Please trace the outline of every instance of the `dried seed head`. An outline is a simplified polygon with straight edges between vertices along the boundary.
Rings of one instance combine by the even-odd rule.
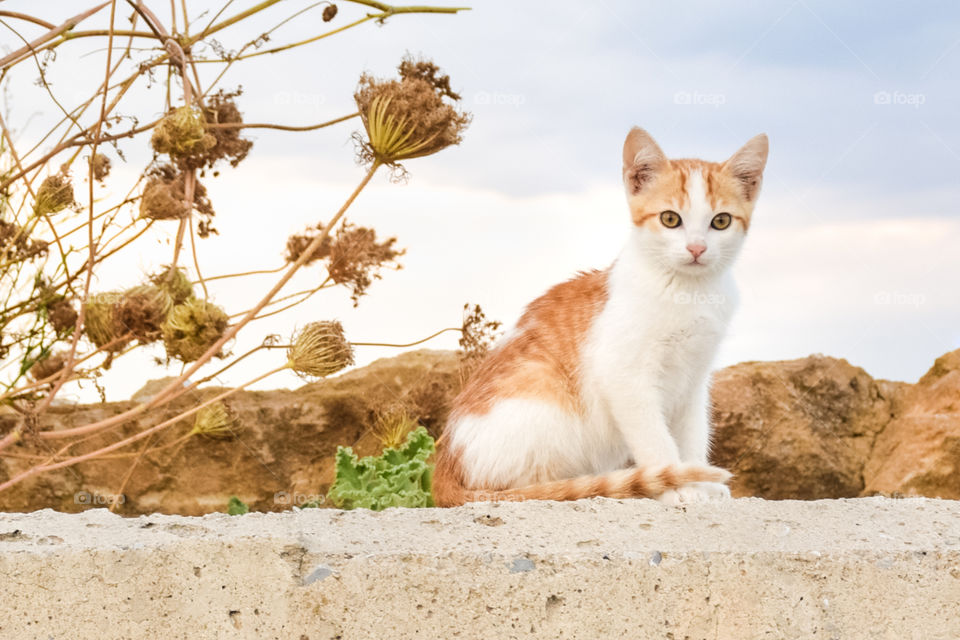
[[[428,60],[418,60],[406,55],[398,68],[401,78],[408,80],[413,79],[421,79],[430,83],[440,95],[445,96],[457,101],[461,99],[460,95],[451,89],[449,75],[441,75],[439,66]]]
[[[76,325],[78,314],[74,308],[72,302],[68,299],[62,297],[47,306],[47,316],[50,324],[58,334],[62,334],[73,331]]]
[[[236,416],[224,402],[217,402],[206,406],[197,411],[193,427],[190,433],[213,439],[231,439],[237,435]]]
[[[338,7],[332,3],[325,7],[322,13],[322,18],[323,22],[329,22],[337,15],[338,11]]]
[[[68,178],[62,174],[54,174],[44,179],[36,193],[36,201],[34,210],[37,215],[44,215],[56,213],[74,204],[74,192],[73,187]]]
[[[114,319],[119,325],[117,329],[119,333],[130,333],[143,344],[159,339],[161,335],[161,328],[174,306],[172,298],[166,290],[154,285],[141,285],[125,291],[116,305],[114,312]]]
[[[29,231],[12,222],[0,220],[0,259],[5,262],[10,261],[22,261],[47,254],[48,242],[41,240],[34,240],[29,237]]]
[[[401,80],[378,80],[367,74],[362,75],[354,96],[367,134],[366,141],[355,135],[358,145],[358,158],[365,163],[377,161],[393,166],[399,161],[433,154],[448,146],[459,144],[464,130],[471,118],[469,114],[459,111],[443,99],[455,100],[460,97],[449,89],[449,76],[438,76],[439,70],[432,62],[417,61],[407,56],[400,65]]]
[[[37,361],[31,366],[28,372],[32,379],[35,381],[43,380],[59,372],[66,365],[67,356],[66,352],[61,351],[47,356],[47,357]]]
[[[179,198],[172,185],[158,178],[151,178],[145,187],[141,200],[140,209],[141,217],[158,220],[186,218],[189,211],[182,198],[182,193]]]
[[[115,313],[118,303],[124,295],[122,292],[108,292],[90,296],[84,307],[84,333],[96,347],[102,347],[123,335],[120,324],[116,321]],[[111,351],[120,351],[125,346],[126,342],[116,344],[111,347]]]
[[[307,249],[318,233],[317,229],[311,229],[304,233],[292,235],[287,239],[285,260],[291,263],[297,261],[300,257]],[[329,256],[332,240],[329,235],[321,244],[307,259],[303,264],[307,265]]]
[[[103,154],[98,153],[93,155],[90,161],[94,179],[98,181],[103,181],[109,174],[111,167],[111,161],[109,157]]]
[[[216,138],[205,130],[203,113],[194,107],[184,106],[170,111],[155,127],[151,139],[151,144],[155,151],[168,154],[176,161],[207,152],[216,145]]]
[[[191,362],[200,358],[224,333],[228,325],[229,319],[227,314],[221,307],[200,299],[191,299],[174,307],[161,329],[164,342],[168,356],[177,358],[184,362]]]
[[[150,281],[155,285],[161,288],[172,298],[173,304],[180,304],[193,297],[193,286],[185,271],[180,268],[175,268],[171,266],[160,272],[150,276]]]
[[[383,448],[398,448],[404,444],[409,433],[419,426],[418,421],[411,416],[407,408],[401,404],[397,404],[378,411],[372,430]]]
[[[335,283],[348,287],[351,291],[351,296],[355,307],[375,278],[380,280],[379,270],[385,267],[400,268],[396,261],[405,251],[394,249],[397,238],[389,238],[382,242],[377,242],[376,232],[371,228],[359,227],[345,222],[338,230],[330,248],[327,266],[329,275]]]
[[[335,321],[310,322],[303,327],[288,349],[287,354],[290,368],[303,377],[309,378],[329,376],[354,363],[353,348],[344,335],[342,325]]]
[[[140,210],[141,217],[159,220],[178,219],[190,215],[190,209],[185,202],[185,181],[184,174],[171,165],[162,165],[151,169],[148,173],[149,178],[141,197]],[[204,216],[212,217],[214,213],[212,206],[206,195],[206,189],[198,179],[194,182],[194,208]]]
[[[480,305],[467,303],[463,306],[463,320],[461,330],[461,337],[459,341],[461,370],[465,375],[473,371],[484,358],[501,333],[501,321],[488,320]]]
[[[225,159],[235,168],[248,154],[253,145],[252,141],[241,137],[242,128],[235,126],[221,126],[243,124],[242,116],[234,99],[241,94],[241,89],[231,92],[221,90],[211,96],[207,104],[203,109],[203,126],[208,135],[212,137],[213,144],[206,148],[178,159],[178,164],[185,169],[213,168],[217,160]]]

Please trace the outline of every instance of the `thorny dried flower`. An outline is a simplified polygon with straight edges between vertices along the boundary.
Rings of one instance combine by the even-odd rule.
[[[302,328],[287,351],[288,363],[291,369],[303,377],[327,377],[354,363],[353,347],[345,338],[342,326],[338,321],[321,321],[309,323]]]
[[[44,179],[37,191],[34,210],[37,215],[46,215],[56,213],[74,205],[74,189],[69,179],[61,173],[57,173]]]
[[[191,156],[199,156],[213,148],[217,141],[213,135],[207,132],[204,125],[205,119],[201,110],[190,106],[183,106],[172,110],[155,126],[151,139],[151,144],[156,152],[169,154],[172,160],[176,162],[184,161]]]
[[[201,299],[194,298],[174,307],[161,329],[164,342],[168,356],[177,358],[184,362],[191,362],[198,359],[216,342],[222,337],[229,323],[229,317],[221,307]]]
[[[141,198],[140,209],[141,217],[159,220],[176,219],[187,217],[190,211],[185,202],[185,174],[171,165],[165,164],[153,168],[147,172],[148,180]],[[210,218],[215,214],[205,188],[199,180],[195,180],[193,204],[195,210],[203,216]],[[205,237],[201,231],[201,236]]]
[[[231,439],[237,435],[236,416],[232,410],[223,402],[216,402],[198,410],[195,416],[194,425],[190,433],[203,436],[212,439]]]
[[[405,57],[399,67],[401,80],[378,80],[366,73],[362,75],[354,95],[367,135],[366,141],[358,134],[353,134],[357,145],[358,160],[364,163],[380,162],[395,168],[400,161],[432,154],[461,141],[463,131],[470,122],[470,114],[459,111],[443,98],[456,100],[460,97],[449,89],[449,76],[438,76],[439,70],[433,63]]]
[[[181,304],[193,296],[193,285],[183,269],[169,266],[162,271],[150,276],[150,282],[164,290],[172,299],[174,304]]]
[[[169,293],[160,287],[151,284],[138,286],[125,291],[116,305],[114,312],[114,321],[119,325],[117,329],[118,333],[130,333],[142,343],[153,342],[161,337],[161,328],[174,306],[173,300]]]
[[[337,15],[338,11],[338,7],[332,3],[325,7],[322,13],[322,18],[323,22],[329,22]]]
[[[109,174],[111,167],[111,161],[109,157],[100,153],[95,153],[90,160],[90,162],[94,179],[98,181],[103,181]]]

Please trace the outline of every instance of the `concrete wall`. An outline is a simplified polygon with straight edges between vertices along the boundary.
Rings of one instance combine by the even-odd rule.
[[[124,520],[99,509],[71,516],[48,511],[0,516],[0,639],[167,638],[273,638],[311,640],[370,638],[528,638],[717,639],[792,638],[951,639],[960,637],[960,502],[919,499],[869,499],[808,502],[769,502],[751,498],[672,510],[651,501],[590,500],[573,503],[478,504],[450,510],[391,510],[382,513],[315,510],[266,515],[186,517],[150,516]]]

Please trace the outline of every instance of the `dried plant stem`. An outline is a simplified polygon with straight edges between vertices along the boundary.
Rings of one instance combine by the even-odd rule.
[[[330,126],[360,116],[359,111],[351,114],[328,121],[314,125],[298,126],[285,125],[266,123],[224,123],[208,124],[206,128],[219,129],[217,128],[228,129],[266,128],[275,130],[299,132],[316,130]]]
[[[49,407],[59,391],[71,376],[74,370],[77,346],[82,333],[85,317],[86,303],[89,298],[90,286],[92,281],[97,248],[94,238],[94,208],[95,202],[93,181],[89,181],[88,237],[88,264],[85,277],[82,302],[65,363],[60,372],[60,377],[53,383],[53,387],[35,410],[34,415],[40,415]],[[103,124],[106,118],[107,100],[107,93],[104,91],[101,103],[101,112],[95,128],[95,138],[98,138]],[[111,34],[108,41],[106,66],[104,85],[108,85],[111,72],[111,66],[113,47],[113,35]],[[110,29],[113,29],[116,11],[116,0],[111,0],[110,5]],[[95,139],[92,148],[92,155],[96,153],[98,141]],[[0,442],[0,451],[3,448]]]
[[[150,447],[151,442],[156,438],[156,433],[146,440],[125,474],[118,489],[112,494],[116,496],[122,495],[128,482],[143,456],[147,452]],[[110,511],[115,512],[117,507],[120,503],[115,499],[110,506]]]
[[[209,300],[209,294],[206,283],[203,277],[200,269],[193,226],[192,216],[188,222],[191,249],[194,267],[204,295],[204,300]]]
[[[7,55],[0,59],[0,69],[5,69],[16,61],[25,56],[29,56],[39,47],[63,33],[68,31],[87,18],[95,14],[108,5],[112,4],[112,0],[109,0],[73,17],[17,50]]]
[[[207,282],[217,280],[244,277],[252,275],[258,275],[278,273],[286,268],[287,265],[282,265],[274,269],[255,270],[230,274],[226,274],[215,276],[206,277]],[[192,284],[198,284],[200,281],[193,281]]]
[[[343,216],[359,194],[368,184],[381,165],[375,161],[367,171],[364,177],[336,214],[267,294],[240,322],[228,329],[220,339],[205,352],[203,356],[186,369],[180,376],[165,387],[151,400],[109,418],[78,427],[53,431],[41,431],[36,436],[42,439],[60,439],[93,433],[127,421],[153,408],[166,404],[183,394],[196,388],[197,382],[185,387],[181,386],[186,380],[212,357],[266,306],[308,259],[311,254],[319,248],[324,240]],[[1,491],[15,480],[19,482],[22,477],[18,477],[0,485]],[[13,442],[0,442],[0,451]]]
[[[60,373],[59,371],[44,378],[11,391],[9,390],[0,395],[0,402],[13,398],[26,392],[43,386],[52,382],[59,377]],[[100,353],[108,351],[112,347],[116,345],[125,343],[131,339],[132,335],[128,333],[116,338],[76,360],[75,365],[78,365],[87,360]]]
[[[462,328],[458,327],[448,327],[440,330],[424,338],[410,343],[401,344],[370,342],[357,342],[351,341],[351,345],[356,346],[373,346],[382,347],[405,348],[419,345],[432,339],[444,333],[453,331],[462,332]]]
[[[57,462],[34,466],[0,484],[0,492],[35,475],[56,469],[69,467],[96,458],[105,453],[109,453],[150,436],[194,414],[201,409],[225,398],[289,367],[285,364],[256,377],[237,387],[226,391],[174,417],[159,423],[141,432],[109,445],[88,453],[76,456]]]

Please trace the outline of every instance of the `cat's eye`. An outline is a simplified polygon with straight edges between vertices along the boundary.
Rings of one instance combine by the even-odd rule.
[[[663,225],[668,228],[674,228],[679,227],[682,221],[680,215],[673,211],[663,211],[660,215],[660,220]]]
[[[720,213],[715,215],[711,222],[711,227],[718,230],[723,230],[730,226],[732,219],[731,215],[728,213]]]

